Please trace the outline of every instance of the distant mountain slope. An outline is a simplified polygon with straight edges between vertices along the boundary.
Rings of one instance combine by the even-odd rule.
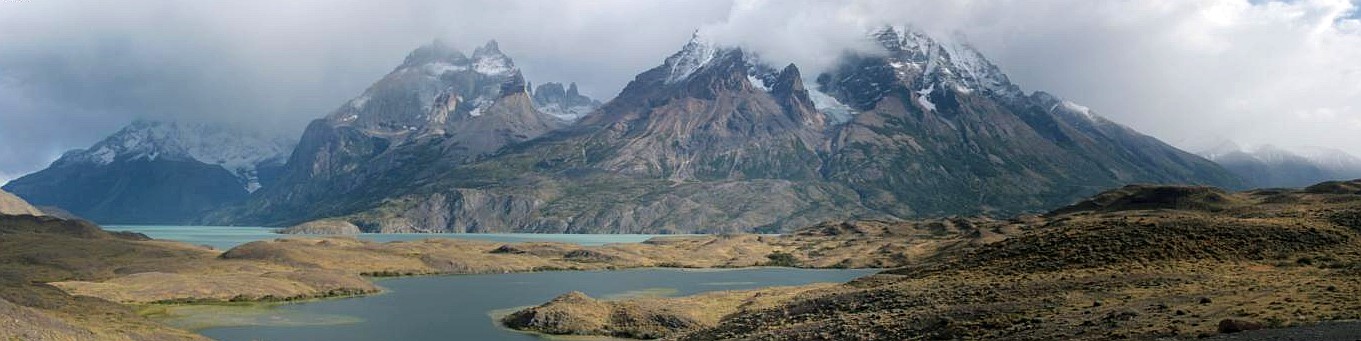
[[[1299,187],[1330,180],[1348,180],[1361,178],[1361,159],[1339,150],[1314,147],[1300,147],[1286,148],[1268,145],[1250,149],[1243,148],[1233,143],[1223,143],[1216,147],[1203,150],[1199,154],[1221,165],[1232,172],[1247,180],[1252,187]]]
[[[1099,116],[1090,109],[1043,92],[1026,95],[979,52],[954,38],[939,40],[905,27],[889,27],[876,32],[871,36],[886,50],[884,55],[850,56],[840,68],[819,77],[820,90],[850,107],[856,113],[848,123],[833,132],[827,176],[854,188],[869,206],[899,216],[1005,213],[1054,207],[1101,189],[1131,183],[1195,183],[1237,187],[1239,180],[1216,165]]]
[[[182,223],[195,220],[207,212],[245,199],[253,191],[272,182],[291,146],[286,139],[269,138],[243,129],[214,125],[151,121],[137,121],[88,149],[68,152],[46,169],[17,179],[5,185],[5,189],[39,206],[54,206],[82,217],[103,223]]]
[[[357,152],[305,158],[315,139],[306,137],[288,168],[312,172],[363,173],[369,176],[318,187],[318,196],[256,196],[248,210],[222,213],[215,220],[279,224],[338,216],[370,231],[666,233],[675,232],[774,231],[829,220],[1040,211],[1064,205],[1102,189],[1137,182],[1241,186],[1240,180],[1215,164],[1095,115],[1091,110],[1045,93],[1024,94],[995,66],[966,44],[937,40],[901,26],[875,31],[869,38],[884,48],[881,53],[845,56],[840,67],[817,77],[817,86],[810,89],[797,66],[775,67],[741,48],[715,45],[698,36],[655,68],[639,74],[617,97],[564,129],[535,129],[468,154],[407,138],[429,127],[417,101],[396,110],[378,110],[371,114],[414,116],[412,125],[390,124],[401,129],[338,134],[354,141],[337,145]],[[398,98],[440,98],[389,86],[392,74],[374,86]],[[524,88],[517,72],[504,83],[503,90]],[[289,205],[285,199],[307,204],[293,209],[263,209],[269,205]],[[532,107],[504,117],[539,117]],[[457,141],[461,135],[489,131],[465,129],[446,138]],[[366,116],[334,114],[328,120],[347,117],[361,121]],[[479,98],[446,84],[463,98]],[[517,90],[502,98],[522,98]],[[386,164],[381,172],[365,171]]]

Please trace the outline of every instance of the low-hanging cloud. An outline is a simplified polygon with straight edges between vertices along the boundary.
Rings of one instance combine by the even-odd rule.
[[[85,147],[135,118],[207,120],[264,127],[296,135],[306,121],[324,115],[392,69],[413,48],[439,37],[466,51],[495,38],[533,82],[576,81],[588,95],[607,100],[639,72],[656,65],[683,44],[695,30],[718,42],[743,46],[775,64],[796,63],[809,75],[830,66],[844,49],[868,49],[865,31],[883,24],[909,24],[937,35],[960,33],[1026,89],[1048,91],[1086,105],[1112,119],[1184,147],[1197,148],[1196,141],[1225,138],[1247,144],[1322,145],[1357,152],[1361,142],[1361,65],[1361,32],[1356,3],[1343,0],[1258,1],[1254,0],[1150,1],[1031,0],[889,1],[583,1],[479,0],[452,2],[429,0],[379,1],[340,0],[197,2],[166,0],[134,0],[117,2],[0,1],[0,181],[43,167],[65,149]]]
[[[1023,89],[1047,91],[1087,105],[1108,117],[1193,151],[1227,139],[1249,145],[1273,144],[1287,146],[1318,145],[1359,153],[1361,149],[1361,46],[1361,23],[1356,2],[1341,0],[1308,0],[1281,2],[1237,0],[1180,1],[997,0],[921,1],[878,0],[849,2],[750,1],[735,6],[727,22],[705,27],[717,40],[746,46],[780,62],[792,62],[816,71],[831,64],[838,50],[865,48],[859,40],[867,30],[886,25],[910,25],[936,36],[961,36],[1002,67]]]

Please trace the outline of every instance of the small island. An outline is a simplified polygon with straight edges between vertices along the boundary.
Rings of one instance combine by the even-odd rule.
[[[317,220],[304,223],[277,231],[281,234],[298,234],[321,235],[353,235],[362,233],[359,227],[347,221],[334,219],[325,219],[321,220]]]

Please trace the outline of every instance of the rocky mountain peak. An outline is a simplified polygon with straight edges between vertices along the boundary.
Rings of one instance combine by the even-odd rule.
[[[580,94],[577,86],[573,81],[565,90],[561,83],[550,82],[539,85],[532,94],[535,107],[545,113],[566,121],[574,121],[601,106],[601,102]]]
[[[514,66],[513,61],[500,50],[498,43],[494,40],[490,40],[483,46],[475,49],[472,56],[473,62],[473,68],[476,72],[487,75],[500,75],[513,73],[512,77],[519,77],[519,70]]]
[[[808,95],[803,83],[800,72],[796,65],[791,63],[778,73],[773,83],[770,87],[770,91],[777,96],[784,97],[794,96],[799,97],[803,100],[807,100]]]
[[[458,65],[467,63],[468,59],[462,52],[441,40],[434,40],[429,44],[419,47],[408,54],[404,61],[397,69],[441,62]]]
[[[525,80],[511,58],[502,52],[494,40],[474,50],[471,58],[439,40],[410,52],[403,64],[367,89],[363,94],[353,99],[327,117],[328,123],[338,126],[353,126],[375,136],[393,136],[420,135],[441,132],[450,121],[450,117],[479,116],[496,101],[508,96],[528,93]]]
[[[679,51],[666,59],[663,67],[667,72],[665,78],[665,83],[672,84],[680,82],[686,79],[692,74],[712,61],[721,51],[717,45],[703,38],[696,32],[688,43]]]
[[[1015,97],[1023,95],[998,67],[992,63],[978,51],[960,34],[953,34],[939,37],[934,37],[908,26],[887,26],[871,34],[890,54],[890,66],[899,73],[909,75],[916,74],[923,79],[917,83],[929,86],[933,83],[939,83],[950,87],[959,92],[985,91],[1008,97]]]

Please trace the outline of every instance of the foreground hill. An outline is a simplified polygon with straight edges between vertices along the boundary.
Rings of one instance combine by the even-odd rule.
[[[801,287],[763,293],[735,292],[701,297],[604,302],[573,294],[508,316],[504,322],[515,328],[560,334],[585,334],[696,340],[742,339],[749,340],[872,340],[933,339],[1082,340],[1188,338],[1262,328],[1279,328],[1361,318],[1361,181],[1324,183],[1299,190],[1262,190],[1233,193],[1209,187],[1127,186],[1042,216],[1025,216],[1003,221],[979,220],[940,226],[938,247],[903,259],[904,266],[835,287]],[[809,228],[805,233],[872,233],[887,225],[889,231],[922,223],[850,223]],[[702,301],[721,302],[751,300],[770,295],[786,295],[782,302],[690,310]],[[647,319],[596,319],[600,316],[643,316]]]
[[[848,53],[834,70],[807,80],[797,65],[774,66],[740,47],[715,45],[698,36],[656,67],[640,74],[615,98],[568,126],[555,125],[528,101],[522,76],[493,44],[475,51],[472,58],[438,46],[424,47],[358,99],[311,126],[289,164],[284,185],[267,188],[242,207],[213,215],[211,223],[289,225],[322,218],[346,220],[369,232],[510,232],[642,233],[785,231],[827,220],[901,218],[983,214],[1000,215],[1054,208],[1106,188],[1135,182],[1240,186],[1238,179],[1216,165],[1103,118],[1084,107],[1045,93],[1025,94],[981,54],[960,41],[935,39],[907,27],[880,29],[866,38],[881,49],[867,54]],[[539,90],[546,97],[556,97],[558,86]]]
[[[44,215],[42,211],[20,198],[2,190],[0,190],[0,215],[24,215],[39,216]]]

